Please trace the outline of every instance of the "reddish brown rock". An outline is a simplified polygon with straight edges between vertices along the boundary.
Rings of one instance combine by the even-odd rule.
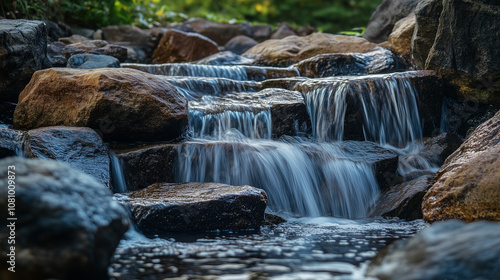
[[[131,69],[113,68],[105,68],[90,70],[86,70],[59,68],[54,68],[36,72],[30,82],[21,94],[19,103],[14,114],[14,126],[23,129],[31,129],[41,127],[62,125],[67,126],[89,127],[98,130],[102,133],[105,140],[122,141],[151,141],[176,139],[182,135],[188,124],[188,114],[187,101],[171,84],[161,77]]]
[[[482,220],[489,220],[500,221],[500,160],[498,156],[500,152],[500,111],[493,118],[479,126],[467,140],[451,155],[447,159],[436,175],[434,184],[425,196],[422,207],[424,219],[431,222],[442,220],[455,219],[467,221]]]
[[[208,56],[219,52],[218,46],[215,42],[204,36],[196,33],[188,33],[176,30],[168,30],[163,36],[158,46],[153,54],[153,63],[166,63],[187,62],[196,61]]]
[[[349,36],[326,34],[328,33],[314,33],[305,37],[291,36],[279,40],[275,39],[265,41],[253,47],[242,55],[246,57],[256,59],[256,64],[270,66],[289,66],[300,61],[314,56],[319,54],[330,53],[364,53],[378,49],[380,47],[361,38]]]

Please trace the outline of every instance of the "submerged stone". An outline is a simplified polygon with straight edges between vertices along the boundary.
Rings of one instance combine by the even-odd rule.
[[[220,230],[259,230],[264,220],[264,213],[267,203],[267,194],[262,190],[248,186],[235,186],[213,183],[186,183],[174,184],[160,183],[132,193],[127,197],[121,198],[122,202],[128,206],[139,230],[148,235],[176,232],[186,232]]]

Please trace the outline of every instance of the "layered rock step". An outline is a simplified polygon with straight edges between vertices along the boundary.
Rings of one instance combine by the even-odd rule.
[[[119,195],[115,197],[130,209],[132,217],[141,232],[148,235],[161,235],[165,233],[222,230],[259,230],[264,220],[264,214],[267,203],[267,195],[263,190],[248,186],[235,186],[213,183],[182,183],[178,184],[158,183],[125,196]]]

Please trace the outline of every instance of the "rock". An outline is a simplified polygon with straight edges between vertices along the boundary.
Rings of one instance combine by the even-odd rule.
[[[411,47],[412,37],[414,32],[415,26],[415,14],[411,12],[411,14],[395,23],[395,26],[388,39],[389,49],[395,53],[400,55],[408,61],[412,60],[411,59]]]
[[[255,40],[247,36],[243,35],[240,35],[233,38],[229,41],[226,43],[225,48],[226,51],[230,51],[239,55],[243,54],[245,52],[249,49],[258,44],[259,43]]]
[[[13,118],[14,112],[16,105],[15,103],[7,102],[0,102],[0,127],[11,127],[13,124]]]
[[[93,38],[94,33],[95,31],[91,29],[78,27],[71,27],[71,31],[73,34],[82,36],[88,38]]]
[[[57,42],[53,42],[47,46],[47,56],[49,60],[52,65],[52,67],[66,67],[68,59],[67,59],[65,53],[64,55],[63,51],[66,46],[66,45],[60,42],[56,41]]]
[[[371,42],[377,43],[381,43],[387,40],[397,21],[407,16],[414,11],[416,6],[419,1],[417,0],[384,0],[378,7],[371,17],[363,36],[366,39]]]
[[[351,53],[355,52],[362,53],[368,52],[381,48],[376,45],[365,40],[366,39],[351,36],[335,35],[323,33],[314,33],[304,37],[292,36],[278,40],[267,40],[253,47],[243,54],[244,57],[255,59],[257,65],[284,67],[289,66],[300,61],[314,56],[319,54],[330,53]]]
[[[15,129],[4,128],[0,127],[0,159],[11,156],[16,156],[21,155],[22,151],[22,145],[24,134],[22,131],[14,130]]]
[[[16,20],[0,19],[0,101],[9,101],[16,102],[20,93],[30,80],[34,72],[51,66],[47,54],[47,33],[45,25],[42,21]]]
[[[396,217],[407,220],[422,219],[422,212],[421,207],[422,203],[422,199],[428,189],[432,184],[432,180],[433,176],[429,175],[426,175],[408,182],[404,182],[391,187],[382,192],[376,205],[371,215],[375,217],[381,216],[384,217]]]
[[[47,32],[47,36],[50,42],[58,41],[59,38],[71,36],[71,29],[66,26],[62,25],[62,26],[52,21],[48,20],[43,20],[46,26]]]
[[[287,222],[286,221],[286,219],[277,215],[272,214],[268,213],[265,213],[264,225],[273,226]]]
[[[443,6],[436,38],[427,58],[425,68],[438,71],[442,74],[444,79],[454,86],[461,98],[486,103],[500,104],[500,59],[500,36],[497,36],[500,22],[500,5],[494,1],[488,0],[460,0],[456,1],[444,0]],[[452,29],[456,32],[448,32]]]
[[[271,39],[281,39],[285,38],[289,36],[298,36],[297,31],[296,29],[287,23],[286,22],[282,22],[284,23],[281,23],[276,31],[272,34]]]
[[[500,179],[500,161],[497,156],[500,152],[500,111],[493,118],[479,126],[465,142],[452,154],[446,160],[436,175],[434,184],[425,196],[422,207],[425,220],[432,222],[441,220],[454,219],[467,221],[482,220],[489,220],[500,221],[500,188],[498,183]]]
[[[127,49],[123,47],[116,45],[108,44],[108,42],[101,40],[88,40],[90,41],[85,41],[68,45],[63,49],[63,53],[65,54],[68,59],[72,56],[77,54],[94,53],[106,55],[111,56],[117,58],[120,62],[124,62],[127,58]]]
[[[251,65],[254,61],[251,59],[243,57],[234,53],[230,51],[223,51],[225,52],[220,52],[209,56],[202,59],[196,62],[197,64],[214,65]]]
[[[110,178],[110,161],[107,148],[97,133],[93,130],[89,128],[65,127],[60,126],[58,127],[48,127],[31,130],[26,133],[26,138],[24,142],[24,152],[26,157],[32,158],[51,159],[68,163],[73,168],[94,177],[99,182],[111,189]]]
[[[217,45],[223,46],[233,38],[240,35],[250,35],[247,25],[239,24],[233,24],[217,22],[213,22],[205,19],[198,18],[194,18],[189,20],[185,22],[193,31],[202,35],[214,41]]]
[[[442,0],[420,0],[415,10],[416,20],[414,34],[412,40],[412,54],[415,62],[419,69],[425,69],[425,64],[430,50],[434,43],[439,24],[439,20],[442,9]]]
[[[249,32],[248,36],[254,39],[258,42],[262,42],[269,39],[272,33],[272,27],[269,25],[248,25],[246,26]]]
[[[147,141],[170,140],[179,138],[187,127],[188,121],[188,114],[187,101],[171,84],[161,77],[131,69],[113,68],[105,68],[90,70],[85,70],[65,68],[54,68],[36,72],[32,80],[22,93],[14,115],[14,127],[28,129],[57,125],[87,127],[99,130],[105,140],[118,141]]]
[[[106,55],[84,54],[74,55],[70,57],[67,63],[67,67],[71,68],[84,69],[110,68],[120,68],[120,63],[118,59],[114,57]]]
[[[301,76],[305,76],[313,78],[317,78],[334,76],[353,75],[362,75],[386,73],[404,70],[402,63],[389,51],[385,49],[381,49],[366,53],[353,53],[343,54],[339,53],[333,54],[321,54],[308,59],[306,59],[294,65],[299,71]]]
[[[8,198],[8,187],[7,169],[15,172],[15,190],[16,216],[15,226],[16,273],[7,272],[7,254],[10,250],[6,241],[0,246],[1,279],[109,279],[108,268],[114,251],[129,226],[129,218],[125,209],[112,199],[111,192],[89,176],[55,161],[11,157],[0,161],[0,168],[5,171],[0,176],[0,182],[5,187],[0,189],[0,196]],[[9,228],[4,226],[0,230],[0,238],[5,241],[10,234]],[[0,207],[7,209],[7,198],[0,201]],[[0,215],[3,220],[7,220],[7,210]],[[8,168],[15,165],[15,169]]]
[[[110,43],[126,47],[129,51],[128,56],[128,62],[138,62],[147,63],[149,58],[152,56],[154,50],[157,46],[159,41],[156,41],[156,36],[153,36],[151,30],[144,30],[135,26],[127,25],[120,25],[116,26],[107,26],[102,29],[104,39]],[[136,53],[135,59],[131,59],[132,55],[132,51]]]
[[[58,41],[66,45],[69,45],[77,43],[81,43],[86,41],[90,41],[91,39],[88,38],[81,35],[74,34],[69,37],[67,37],[59,38]],[[99,41],[101,41],[100,39]]]
[[[446,132],[434,137],[426,139],[424,142],[425,151],[432,154],[437,156],[439,160],[438,164],[441,165],[446,159],[450,155],[459,148],[463,141],[460,137],[452,133],[446,133]]]
[[[140,230],[147,235],[162,234],[173,232],[185,232],[219,230],[259,230],[264,220],[264,212],[267,205],[267,195],[263,190],[247,186],[233,186],[215,183],[192,183],[170,184],[163,183],[152,185],[145,189],[134,192],[129,195],[130,200],[124,199],[130,210],[133,218]]]
[[[103,32],[101,29],[96,30],[93,34],[92,39],[97,40],[102,40],[104,39]]]
[[[388,249],[377,255],[368,268],[367,276],[376,277],[381,280],[414,279],[439,280],[444,279],[496,279],[500,273],[500,225],[492,222],[478,222],[467,224],[456,221],[438,222],[409,239],[398,241],[391,245]]]
[[[204,36],[194,33],[189,33],[173,30],[168,30],[162,38],[157,48],[153,54],[153,62],[158,64],[163,63],[188,62],[199,60],[208,56],[219,52],[219,49],[216,43]]]

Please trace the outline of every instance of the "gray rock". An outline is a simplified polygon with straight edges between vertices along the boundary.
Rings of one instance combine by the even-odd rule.
[[[243,54],[245,52],[252,47],[258,44],[258,42],[252,38],[249,37],[244,35],[240,35],[233,38],[229,41],[226,43],[225,48],[226,51],[230,51],[239,55]]]
[[[8,198],[8,174],[9,166],[15,166],[15,189],[16,216],[15,229],[16,273],[9,273],[9,279],[109,279],[108,268],[114,251],[129,226],[129,218],[125,209],[112,199],[111,192],[89,176],[73,169],[66,165],[55,161],[12,157],[0,160],[0,169],[5,171],[0,174],[0,183],[6,187],[0,188],[0,196]],[[7,272],[8,260],[7,254],[11,251],[8,242],[1,242],[0,269]],[[1,220],[7,221],[8,199],[1,199],[0,206],[4,210],[0,215]],[[0,239],[6,241],[10,233],[9,228],[5,226],[0,229]]]
[[[173,232],[185,232],[219,230],[258,230],[263,223],[265,209],[267,205],[267,195],[263,190],[248,186],[233,186],[215,183],[193,183],[167,184],[163,183],[152,185],[145,189],[131,193],[129,197],[119,196],[117,197],[130,208],[132,216],[140,230],[147,235],[162,234]]]
[[[78,35],[89,38],[93,38],[94,30],[86,28],[76,27],[72,27],[71,30],[72,33],[76,35]]]
[[[0,19],[0,101],[11,101],[16,102],[20,93],[30,80],[33,73],[38,70],[50,67],[50,62],[47,56],[47,31],[45,25],[42,21],[16,20]]]
[[[434,43],[439,24],[439,20],[442,10],[442,0],[420,0],[415,10],[416,20],[415,28],[412,39],[412,55],[417,65],[420,69],[425,69],[425,64],[430,50]]]
[[[22,151],[22,143],[24,135],[22,131],[6,128],[0,128],[0,159],[6,157],[20,155]]]
[[[26,157],[57,160],[68,163],[71,167],[84,173],[91,175],[99,182],[111,189],[110,178],[110,160],[108,154],[108,150],[97,133],[93,130],[89,128],[67,127],[57,126],[55,127],[48,127],[31,130],[26,133],[27,136],[24,143],[24,152]]]
[[[456,221],[448,221],[435,224],[419,233],[410,239],[399,241],[380,253],[372,262],[366,275],[376,277],[381,280],[418,280],[422,279],[433,280],[475,279],[479,280],[497,279],[500,274],[500,224],[491,222],[476,222],[468,224]]]
[[[63,49],[64,49],[66,45],[58,41],[54,42],[53,42],[47,46],[47,55],[52,65],[52,67],[66,67],[68,59],[67,59],[65,54],[63,53]]]
[[[43,20],[46,26],[47,30],[47,34],[49,41],[53,42],[58,40],[59,38],[71,36],[71,31],[69,27],[62,25],[62,26],[52,21],[48,20]]]
[[[297,36],[297,30],[286,22],[282,22],[284,23],[281,23],[277,30],[272,34],[271,39],[282,39],[289,36]]]
[[[442,133],[437,136],[430,138],[426,139],[424,142],[425,151],[434,155],[439,159],[438,164],[441,165],[446,159],[449,156],[456,150],[459,148],[463,141],[460,137],[452,133]]]
[[[106,55],[86,54],[80,54],[78,55],[74,55],[69,58],[66,66],[70,68],[85,69],[109,68],[120,68],[120,63],[118,59],[114,57]]]
[[[372,15],[365,31],[363,37],[369,41],[376,43],[381,43],[387,40],[396,22],[413,12],[419,0],[384,0]]]
[[[246,58],[239,55],[233,52],[229,51],[223,51],[225,52],[221,52],[211,55],[196,62],[197,64],[214,65],[250,65],[255,61],[252,59]]]

